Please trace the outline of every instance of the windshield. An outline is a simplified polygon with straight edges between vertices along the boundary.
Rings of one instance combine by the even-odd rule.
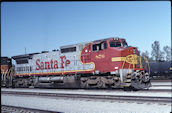
[[[111,47],[121,47],[121,43],[120,42],[111,41],[109,42],[110,46]]]
[[[128,47],[128,45],[125,41],[121,44],[123,44],[123,47]]]

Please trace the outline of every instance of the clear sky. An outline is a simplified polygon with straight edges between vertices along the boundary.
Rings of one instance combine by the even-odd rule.
[[[53,49],[57,49],[61,46],[79,43],[84,42],[92,41],[104,38],[113,37],[120,37],[125,38],[129,45],[138,47],[142,51],[148,50],[150,54],[151,50],[151,44],[156,40],[160,42],[161,50],[164,45],[171,46],[171,8],[170,1],[134,1],[130,2],[124,1],[110,1],[108,2],[2,2],[1,5],[1,56],[7,56],[9,57],[17,55],[25,54],[25,47],[26,49],[26,53],[40,52],[43,51],[52,51]]]

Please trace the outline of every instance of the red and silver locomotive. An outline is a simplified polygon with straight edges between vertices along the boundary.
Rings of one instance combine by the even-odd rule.
[[[98,40],[91,42],[86,43],[82,43],[60,47],[60,50],[55,50],[51,52],[47,52],[45,51],[41,53],[35,53],[15,56],[11,57],[16,61],[15,68],[15,72],[12,76],[13,86],[16,87],[28,87],[32,86],[37,87],[44,87],[67,88],[124,88],[128,88],[141,89],[150,87],[150,78],[148,73],[142,66],[141,62],[141,58],[138,51],[136,47],[128,46],[126,40],[121,38],[108,38],[106,39]]]

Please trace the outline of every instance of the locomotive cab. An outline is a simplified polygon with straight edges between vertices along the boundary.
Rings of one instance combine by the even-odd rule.
[[[109,41],[109,44],[110,48],[113,48],[114,54],[113,53],[111,57],[112,65],[114,66],[115,70],[112,72],[115,72],[115,74],[119,74],[124,87],[131,87],[135,89],[140,89],[147,88],[151,86],[150,81],[149,73],[143,68],[140,54],[136,47],[128,46],[128,45],[125,40],[126,39],[114,39],[116,40]],[[148,63],[148,61],[145,62]]]

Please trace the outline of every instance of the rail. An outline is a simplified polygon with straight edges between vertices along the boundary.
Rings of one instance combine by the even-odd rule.
[[[61,113],[59,112],[44,110],[34,109],[21,107],[13,106],[5,105],[1,105],[1,113]]]
[[[74,94],[58,93],[50,93],[34,92],[23,92],[7,91],[1,91],[1,94],[6,94],[19,95],[34,96],[52,97],[57,97],[72,98],[76,98],[89,99],[110,100],[116,100],[133,101],[152,102],[159,102],[170,103],[172,102],[172,98],[170,97],[166,97],[144,96],[132,96],[116,95],[102,95],[86,94]]]

